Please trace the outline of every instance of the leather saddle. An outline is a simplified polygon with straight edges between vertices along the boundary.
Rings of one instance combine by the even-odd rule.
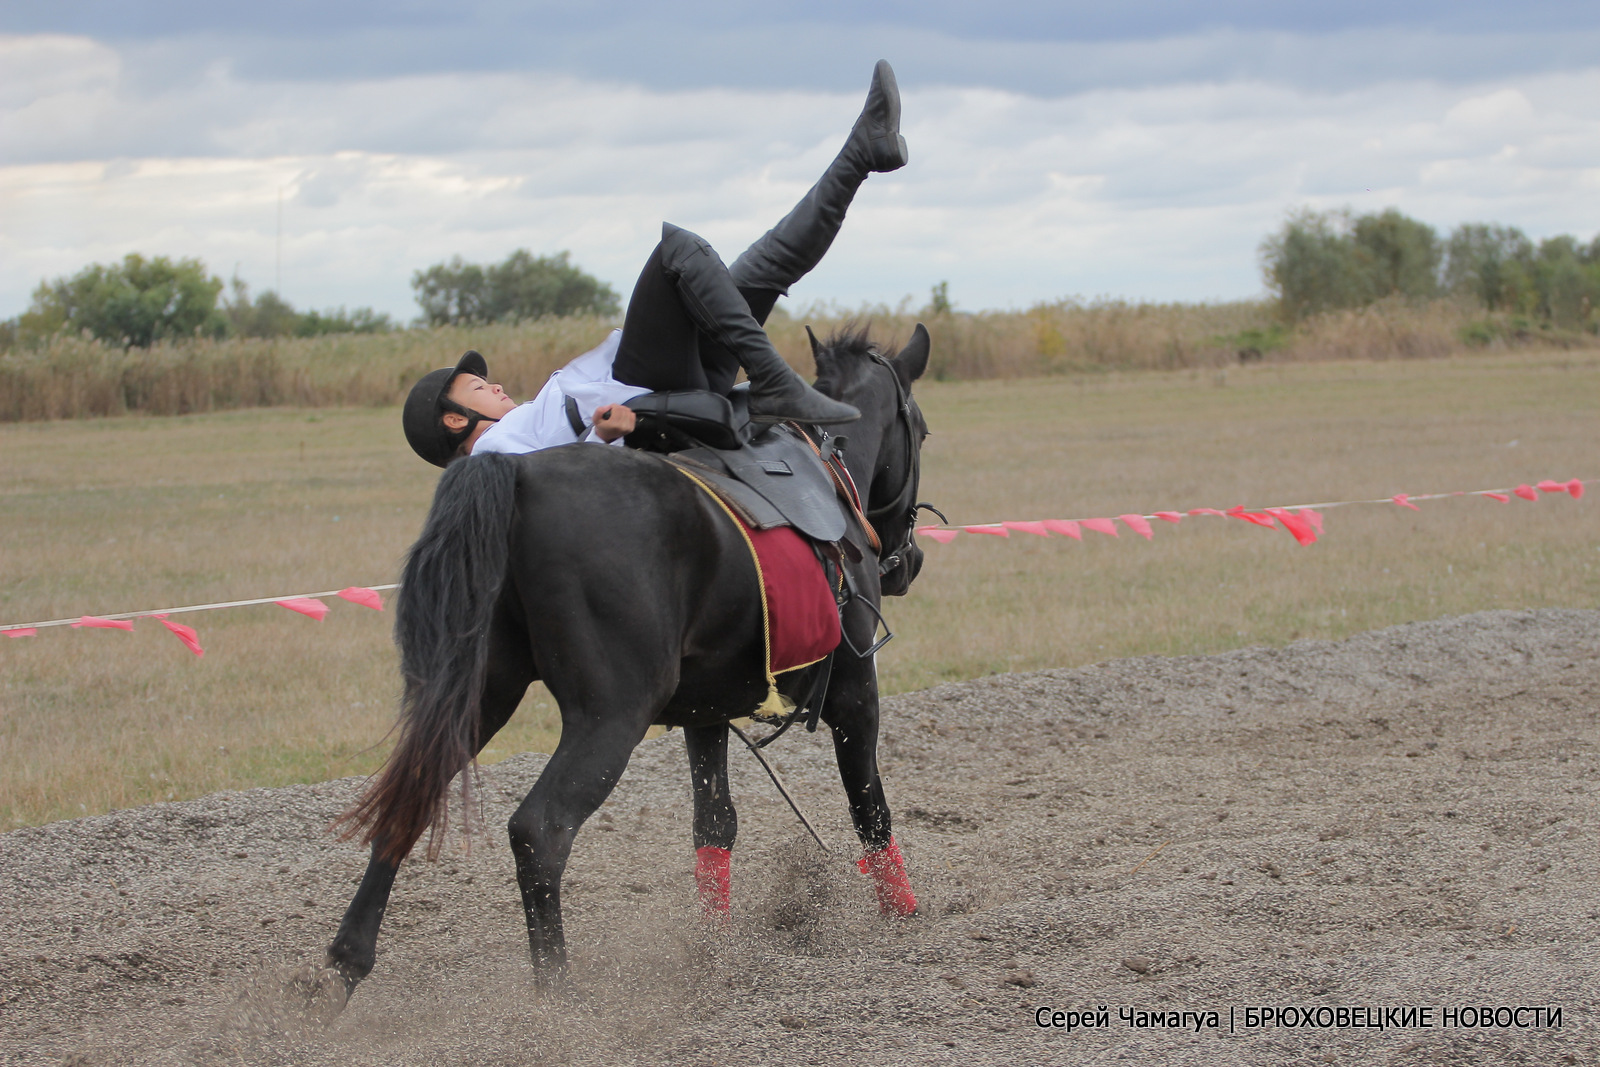
[[[836,542],[845,536],[847,521],[831,475],[809,440],[786,423],[767,426],[749,422],[747,388],[740,386],[728,397],[708,391],[691,390],[646,394],[626,402],[638,417],[638,426],[626,439],[627,446],[663,454],[666,460],[705,483],[750,526],[761,530],[788,525],[819,542]]]

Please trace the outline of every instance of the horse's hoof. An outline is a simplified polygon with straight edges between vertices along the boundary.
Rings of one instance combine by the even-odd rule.
[[[345,977],[335,969],[310,963],[260,975],[250,981],[227,1010],[223,1022],[224,1029],[243,1034],[277,1034],[326,1028],[342,1011],[348,1000]]]
[[[286,1006],[306,1025],[320,1027],[328,1026],[345,1009],[355,981],[336,968],[306,964],[286,969],[279,974]]]
[[[541,1000],[548,1002],[565,1002],[580,999],[577,988],[568,979],[567,973],[564,968],[558,971],[548,972],[536,968],[534,976],[534,985],[536,996]]]

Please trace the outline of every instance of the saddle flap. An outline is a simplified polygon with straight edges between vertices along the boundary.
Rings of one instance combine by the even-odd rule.
[[[792,429],[781,424],[732,451],[698,447],[679,454],[681,458],[722,473],[747,491],[751,490],[800,532],[819,541],[836,541],[845,535],[848,522],[829,474],[809,443]],[[764,512],[768,509],[749,509]]]

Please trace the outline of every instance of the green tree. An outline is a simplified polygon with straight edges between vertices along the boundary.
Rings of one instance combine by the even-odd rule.
[[[520,248],[499,264],[484,266],[466,263],[459,256],[413,273],[412,286],[427,323],[436,325],[504,321],[585,314],[614,315],[620,310],[619,298],[609,286],[571,264],[568,252],[538,257]]]
[[[437,264],[413,274],[412,285],[418,303],[428,324],[441,325],[480,322],[484,321],[484,299],[487,289],[484,268],[478,265],[465,263],[460,256],[454,256],[446,263]]]
[[[220,337],[228,333],[228,321],[216,305],[223,281],[209,274],[199,259],[145,258],[137,253],[127,255],[120,264],[92,264],[71,277],[41,283],[18,325],[21,333],[39,338],[60,330],[85,331],[100,339],[124,345],[146,347],[159,340],[202,335]]]
[[[1380,299],[1426,300],[1438,295],[1442,249],[1433,228],[1392,208],[1379,213],[1353,217],[1348,210],[1325,212],[1302,209],[1291,214],[1280,231],[1264,240],[1259,251],[1265,283],[1277,295],[1281,314],[1291,322],[1330,310],[1363,306]]]
[[[1404,215],[1396,209],[1390,208],[1377,215],[1362,216],[1355,221],[1352,235],[1360,266],[1366,276],[1369,298],[1400,297],[1412,300],[1430,299],[1439,293],[1439,274],[1442,252],[1437,234],[1432,227]]]
[[[1588,249],[1578,245],[1576,239],[1566,234],[1541,241],[1533,266],[1533,286],[1537,296],[1537,312],[1541,318],[1563,329],[1580,329],[1591,322],[1596,305],[1600,305],[1600,266],[1587,261]]]
[[[293,336],[304,337],[335,333],[379,333],[396,329],[390,316],[365,307],[348,312],[345,308],[300,312],[270,289],[251,299],[248,285],[236,276],[231,283],[231,296],[224,303],[224,310],[233,334],[246,337],[264,338]]]
[[[224,313],[229,321],[231,332],[239,337],[266,338],[290,336],[295,335],[298,315],[292,306],[271,290],[264,291],[252,300],[248,285],[235,275],[230,284],[230,295],[224,302]]]
[[[1264,278],[1269,289],[1277,296],[1281,314],[1292,322],[1321,312],[1364,304],[1371,299],[1370,283],[1357,252],[1349,212],[1320,212],[1304,209],[1291,214],[1280,231],[1264,240],[1259,250]]]
[[[338,333],[387,333],[397,328],[391,317],[386,313],[380,313],[369,307],[360,307],[348,311],[342,306],[335,309],[327,309],[321,312],[312,310],[301,313],[297,316],[295,334],[301,337]]]
[[[1534,245],[1519,229],[1492,224],[1467,223],[1452,231],[1445,248],[1444,286],[1447,290],[1475,300],[1489,310],[1521,311],[1531,314],[1536,297],[1532,283]]]

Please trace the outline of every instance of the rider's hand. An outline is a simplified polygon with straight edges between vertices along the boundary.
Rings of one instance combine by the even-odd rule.
[[[637,419],[635,413],[623,404],[607,404],[595,410],[592,421],[593,429],[597,437],[604,442],[610,443],[632,432],[635,428]]]

